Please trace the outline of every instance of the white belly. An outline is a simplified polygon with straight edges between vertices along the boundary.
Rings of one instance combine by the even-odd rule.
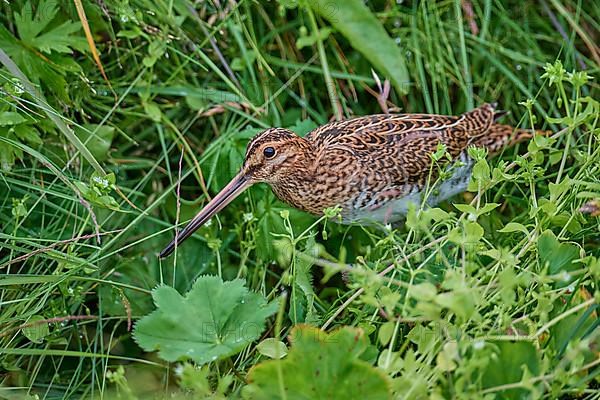
[[[470,180],[473,164],[473,160],[463,157],[461,161],[463,165],[458,166],[457,164],[451,165],[452,176],[449,178],[436,184],[432,190],[427,190],[411,193],[403,197],[390,201],[383,205],[375,209],[358,209],[354,210],[349,214],[343,216],[343,223],[348,224],[354,223],[369,224],[377,223],[382,224],[392,223],[403,219],[408,212],[409,208],[413,204],[418,210],[422,205],[425,207],[432,207],[439,203],[465,191],[467,188]],[[426,191],[430,194],[424,202],[423,196]]]

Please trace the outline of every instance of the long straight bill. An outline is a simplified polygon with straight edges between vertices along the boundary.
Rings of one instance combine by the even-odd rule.
[[[195,217],[191,220],[189,224],[176,235],[174,240],[169,243],[160,253],[159,257],[163,258],[172,254],[176,247],[193,234],[199,228],[212,217],[226,206],[252,184],[240,173],[233,178],[231,182],[218,193]]]

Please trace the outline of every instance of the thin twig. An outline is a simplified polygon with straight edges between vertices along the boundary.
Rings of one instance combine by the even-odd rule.
[[[180,191],[181,185],[182,167],[184,152],[184,148],[182,145],[181,153],[178,165],[178,176],[176,190],[176,218],[175,225],[176,227],[179,225],[181,204],[181,200]],[[175,253],[177,248],[179,232],[178,228],[175,228]],[[175,284],[175,274],[173,274],[173,287]],[[174,269],[176,264],[176,254],[174,260]]]
[[[471,1],[463,0],[461,3],[463,11],[464,11],[466,15],[466,19],[469,25],[472,35],[477,36],[479,33],[479,29],[476,22],[474,18],[474,14],[473,7]]]

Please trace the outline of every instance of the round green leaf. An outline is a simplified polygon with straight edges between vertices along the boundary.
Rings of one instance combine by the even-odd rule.
[[[285,357],[288,353],[288,349],[286,345],[282,342],[274,338],[267,338],[259,343],[257,346],[257,350],[263,355],[273,359],[277,359]]]
[[[35,343],[41,343],[46,336],[50,333],[48,324],[43,316],[39,315],[34,315],[27,320],[27,325],[22,329],[22,333],[31,341]]]

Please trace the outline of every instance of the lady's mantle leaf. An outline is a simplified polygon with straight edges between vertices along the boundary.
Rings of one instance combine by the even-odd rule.
[[[78,22],[66,21],[59,25],[46,29],[55,18],[59,11],[57,7],[58,3],[50,0],[42,0],[36,7],[36,11],[34,15],[31,3],[27,1],[20,12],[14,13],[16,27],[22,42],[29,47],[36,48],[46,53],[50,53],[54,51],[62,53],[71,53],[72,49],[85,50],[85,42],[79,35],[72,35],[81,29],[81,25]]]
[[[158,308],[152,313],[142,318],[136,325],[134,335],[135,340],[144,350],[151,351],[158,350],[160,357],[167,361],[191,359],[198,363],[203,364],[230,356],[239,352],[247,345],[258,338],[264,328],[266,318],[276,312],[278,307],[276,302],[267,303],[266,299],[260,295],[249,291],[244,285],[244,281],[239,279],[225,282],[214,276],[201,276],[185,296],[180,295],[173,287],[161,286],[153,291],[153,299]]]
[[[329,334],[316,328],[305,325],[297,325],[291,333],[292,348],[287,357],[281,360],[272,360],[261,363],[251,369],[248,376],[249,385],[244,389],[244,397],[251,399],[278,399],[283,397],[282,389],[289,399],[387,399],[391,398],[390,384],[385,375],[366,362],[360,359],[361,354],[365,352],[369,344],[362,330],[346,327]]]
[[[67,84],[65,77],[68,72],[81,72],[81,68],[69,55],[75,50],[86,53],[89,49],[85,39],[80,33],[82,23],[69,20],[64,21],[59,12],[62,2],[54,0],[42,0],[40,1],[26,1],[19,11],[16,4],[10,6],[15,10],[13,13],[18,39],[4,26],[7,24],[0,24],[0,46],[34,83],[46,87],[64,101],[68,101]]]

